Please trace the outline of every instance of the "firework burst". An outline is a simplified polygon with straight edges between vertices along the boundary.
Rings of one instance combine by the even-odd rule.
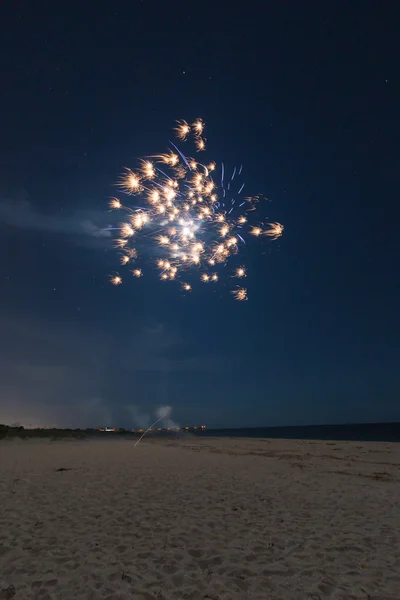
[[[276,240],[282,235],[284,226],[276,222],[262,224],[257,218],[257,208],[263,196],[243,196],[242,165],[228,172],[223,163],[218,168],[216,163],[198,160],[186,155],[173,141],[166,152],[141,160],[136,170],[126,169],[118,184],[121,190],[131,199],[126,206],[120,198],[111,198],[108,209],[124,211],[125,219],[116,229],[117,235],[113,245],[120,251],[120,263],[128,266],[140,258],[142,264],[130,270],[134,278],[142,278],[144,267],[154,267],[158,272],[160,281],[176,281],[184,292],[192,291],[197,283],[208,283],[207,289],[214,290],[230,281],[247,277],[247,270],[243,263],[243,255],[248,249],[246,239],[267,237],[271,240]],[[204,155],[206,150],[205,123],[201,118],[190,124],[185,120],[178,121],[174,130],[179,142],[192,143],[194,151]],[[231,293],[237,301],[247,301],[247,289],[233,286]],[[118,273],[110,278],[111,283],[117,286],[122,283],[122,278]]]

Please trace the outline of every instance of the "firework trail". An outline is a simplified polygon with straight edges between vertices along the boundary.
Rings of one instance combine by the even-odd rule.
[[[165,417],[167,416],[167,412],[165,415],[161,415],[156,421],[149,426],[139,438],[134,445],[134,449],[135,448],[146,434],[161,420]]]
[[[126,169],[119,182],[120,190],[130,198],[127,204],[118,198],[112,198],[109,203],[109,209],[121,211],[123,215],[122,223],[113,229],[118,232],[114,244],[120,252],[121,265],[128,266],[133,277],[140,278],[144,275],[148,266],[156,267],[161,281],[176,281],[183,292],[189,293],[198,285],[206,284],[213,287],[232,278],[243,279],[248,275],[242,259],[243,250],[251,238],[266,238],[276,240],[282,235],[284,226],[276,222],[264,224],[257,219],[257,208],[263,196],[245,196],[243,192],[245,185],[241,178],[243,166],[235,167],[230,171],[222,162],[218,170],[215,163],[189,157],[178,144],[192,142],[195,152],[203,154],[206,149],[205,124],[200,118],[191,125],[184,120],[178,121],[175,130],[177,143],[171,142],[168,152],[141,160],[137,170]],[[247,289],[233,285],[230,292],[237,301],[247,300]],[[113,285],[120,285],[123,280],[118,272],[109,279]]]

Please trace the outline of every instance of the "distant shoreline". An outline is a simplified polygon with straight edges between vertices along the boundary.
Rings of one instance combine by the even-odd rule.
[[[163,429],[149,430],[146,434],[145,439],[157,437],[208,437],[267,439],[303,439],[341,441],[375,441],[400,442],[400,423],[375,423],[328,425],[293,426],[283,427],[242,428],[230,429],[202,429],[195,427],[172,430]],[[96,429],[63,429],[53,428],[27,429],[23,427],[12,427],[0,424],[0,439],[6,439],[19,438],[24,440],[31,439],[43,438],[55,441],[61,439],[119,439],[123,438],[136,439],[145,433],[144,429],[137,430],[117,429],[110,431],[104,431]]]

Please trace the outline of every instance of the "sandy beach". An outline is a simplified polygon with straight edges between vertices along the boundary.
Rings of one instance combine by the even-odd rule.
[[[331,442],[203,438],[194,436],[183,439],[158,440],[146,438],[134,449],[132,440],[79,441],[5,441],[0,442],[0,598],[53,600],[86,599],[188,600],[347,599],[400,600],[400,444],[383,443]]]

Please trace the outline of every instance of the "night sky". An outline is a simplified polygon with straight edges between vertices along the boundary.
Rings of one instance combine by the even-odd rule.
[[[1,70],[0,115],[0,422],[58,426],[147,425],[158,407],[169,405],[176,423],[232,427],[385,421],[400,420],[399,219],[399,55],[397,2],[366,1],[203,3],[141,1],[86,2],[2,2],[0,8]],[[156,277],[129,279],[117,288],[109,284],[109,274],[121,269],[110,239],[100,230],[110,222],[106,206],[123,167],[134,166],[137,158],[166,149],[175,119],[205,119],[212,156],[231,165],[243,163],[247,188],[269,197],[268,217],[285,225],[284,236],[247,255],[249,302],[235,302],[230,295],[201,291],[184,297],[176,286],[160,283]]]

